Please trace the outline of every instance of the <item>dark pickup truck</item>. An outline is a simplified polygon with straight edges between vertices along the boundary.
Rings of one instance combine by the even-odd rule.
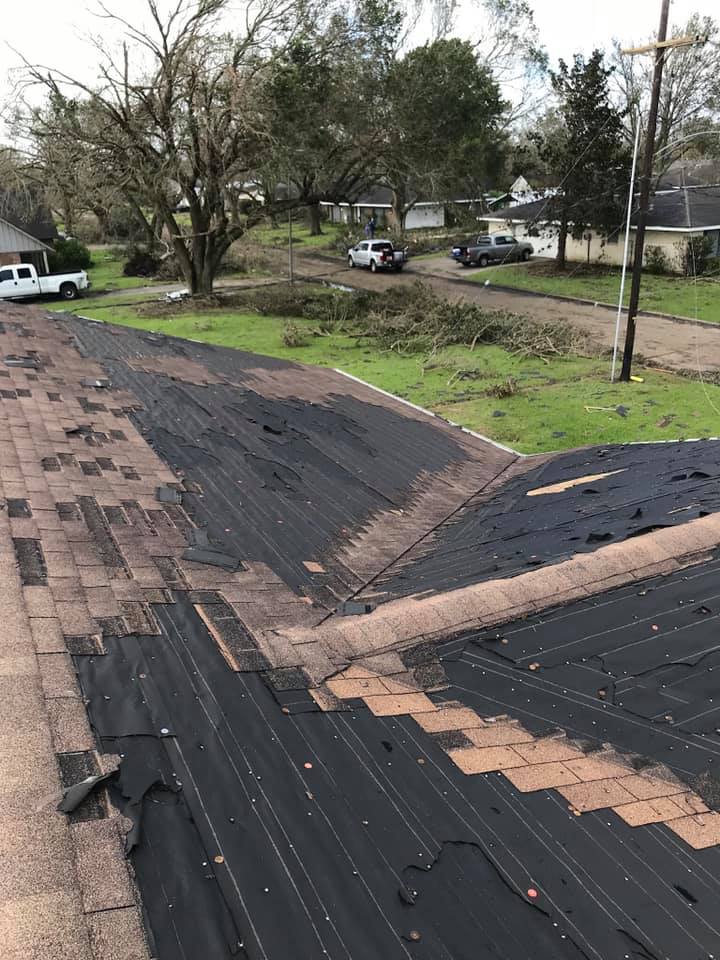
[[[450,256],[463,266],[477,265],[483,268],[490,263],[504,263],[521,260],[525,261],[529,260],[534,251],[532,245],[525,241],[519,241],[510,234],[479,235],[474,245],[453,247]]]

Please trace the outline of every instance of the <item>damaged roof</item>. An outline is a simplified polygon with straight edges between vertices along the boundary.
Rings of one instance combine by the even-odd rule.
[[[0,602],[6,633],[0,680],[0,823],[6,878],[1,909],[4,956],[109,960],[294,956],[443,958],[707,958],[720,952],[717,916],[720,868],[720,719],[716,715],[720,443],[709,441],[588,449],[550,457],[520,457],[338,373],[7,304],[0,317]]]

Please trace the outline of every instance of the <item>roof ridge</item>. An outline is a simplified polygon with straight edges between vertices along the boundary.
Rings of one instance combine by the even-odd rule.
[[[295,645],[317,641],[351,659],[392,650],[401,650],[427,640],[446,639],[464,632],[494,626],[632,582],[670,573],[706,560],[708,552],[720,546],[720,514],[712,514],[689,522],[681,528],[665,528],[602,547],[591,554],[580,554],[559,563],[512,577],[477,583],[457,589],[419,598],[411,596],[387,602],[369,614],[336,618],[312,627],[290,628],[281,632]]]

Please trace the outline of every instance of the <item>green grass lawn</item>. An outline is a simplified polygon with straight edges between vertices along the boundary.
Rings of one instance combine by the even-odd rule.
[[[154,297],[146,293],[125,293],[118,291],[116,296],[82,296],[70,306],[65,302],[53,304],[50,309],[57,312],[70,312],[79,314],[83,316],[94,316],[97,310],[97,319],[108,319],[107,308],[109,307],[111,312],[117,311],[118,316],[127,316],[128,310],[123,305],[138,305],[153,299],[161,299],[163,295],[157,293]],[[123,322],[120,320],[114,320],[111,322]]]
[[[87,271],[92,284],[92,293],[134,288],[151,285],[156,282],[150,278],[124,276],[123,269],[125,258],[114,256],[108,249],[102,248],[91,249],[93,260],[93,266]]]
[[[81,303],[80,313],[113,322],[307,363],[338,368],[523,452],[529,453],[569,448],[585,444],[685,438],[720,435],[720,387],[704,384],[657,370],[636,368],[644,383],[608,384],[609,361],[580,358],[544,360],[519,358],[496,346],[446,348],[429,366],[419,357],[379,350],[371,341],[342,334],[313,336],[314,323],[301,319],[293,321],[306,337],[306,346],[286,347],[282,340],[286,319],[218,309],[199,313],[181,313],[171,318],[142,317],[142,307],[120,305],[127,299],[120,296]],[[511,377],[513,394],[500,399],[487,392],[507,382]]]
[[[617,305],[620,289],[620,272],[600,272],[589,275],[585,273],[586,266],[574,273],[572,264],[565,275],[553,275],[547,272],[547,265],[538,263],[527,266],[505,266],[468,274],[467,279],[482,283],[486,281],[510,287],[554,295],[577,297]],[[720,323],[720,284],[719,280],[699,278],[696,282],[689,278],[657,276],[644,273],[641,286],[640,309]],[[624,299],[626,305],[629,298],[630,278],[628,274]]]
[[[346,230],[346,225],[323,222],[322,227],[323,233],[319,236],[311,236],[308,226],[301,223],[293,222],[292,230],[294,243],[300,248],[312,248],[318,250],[334,250],[337,236]],[[253,240],[263,245],[285,247],[288,243],[288,223],[281,223],[276,229],[266,224],[253,227],[246,235],[246,240]]]

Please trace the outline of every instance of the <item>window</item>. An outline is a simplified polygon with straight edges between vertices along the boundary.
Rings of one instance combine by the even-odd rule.
[[[8,281],[12,281],[14,279],[13,270],[0,270],[0,282]]]
[[[26,267],[22,268],[18,268],[17,273],[18,279],[32,279],[32,273],[30,269]]]
[[[369,249],[369,243],[365,241],[364,241],[359,244],[358,245],[358,250],[365,251]]]
[[[709,239],[709,248],[712,255],[716,256],[720,255],[720,231],[717,230],[713,231],[705,231],[703,235]]]
[[[380,242],[374,243],[372,247],[373,251],[392,250],[392,244],[386,241],[384,242]]]
[[[497,245],[507,245],[515,243],[514,237],[505,235],[497,236],[495,241]]]
[[[477,246],[490,246],[492,242],[491,238],[487,236],[479,236],[477,242]]]

